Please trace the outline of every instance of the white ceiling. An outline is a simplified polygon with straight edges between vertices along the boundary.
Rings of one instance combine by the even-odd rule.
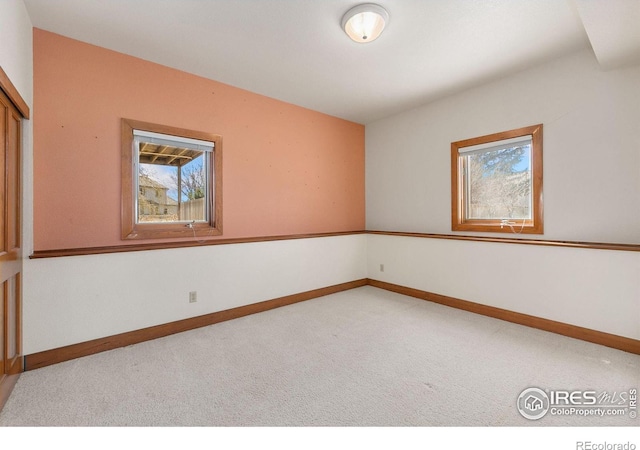
[[[391,14],[389,24],[380,38],[370,44],[356,44],[339,28],[342,15],[359,1],[352,0],[24,0],[34,26],[73,38],[202,76],[301,106],[360,123],[367,123],[422,104],[451,93],[495,79],[555,57],[592,46],[599,61],[606,68],[616,67],[636,60],[640,55],[640,0],[375,0]]]

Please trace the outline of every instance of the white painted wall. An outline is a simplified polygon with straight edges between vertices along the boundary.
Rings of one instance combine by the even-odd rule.
[[[22,0],[0,0],[0,64],[24,99],[31,108],[33,104],[33,62],[32,39],[32,25],[26,8]]]
[[[366,129],[366,194],[367,229],[431,233],[493,235],[489,233],[452,233],[450,221],[450,142],[539,123],[544,124],[544,182],[545,234],[541,236],[508,235],[514,237],[601,242],[640,243],[640,66],[612,71],[601,70],[591,52],[581,52],[369,125]],[[368,277],[414,288],[629,337],[640,339],[640,253],[544,247],[375,235],[369,235],[367,243],[368,259]],[[379,272],[379,264],[385,264],[385,272]]]
[[[544,125],[543,157],[545,234],[544,239],[631,243],[640,243],[640,66],[603,72],[590,52],[581,52],[546,64],[366,126],[366,199],[367,229],[437,233],[451,233],[450,178],[450,143],[455,141],[540,123]]]
[[[640,339],[640,253],[616,251],[551,247],[378,235],[368,235],[367,245],[368,257],[368,278],[379,280],[452,297],[636,339]],[[380,272],[380,264],[384,264],[384,272]]]
[[[29,107],[31,115],[31,120],[23,121],[23,137],[22,141],[23,155],[23,187],[22,247],[24,255],[29,255],[33,250],[33,191],[32,187],[33,157],[33,138],[32,128],[34,112],[33,107],[33,38],[32,25],[26,8],[22,0],[0,0],[0,65]]]
[[[361,234],[330,237],[201,247],[188,249],[173,249],[31,260],[29,265],[31,270],[29,295],[24,304],[24,353],[28,354],[156,325],[351,281],[366,278],[366,236]],[[198,291],[198,302],[189,304],[188,298],[189,291]]]

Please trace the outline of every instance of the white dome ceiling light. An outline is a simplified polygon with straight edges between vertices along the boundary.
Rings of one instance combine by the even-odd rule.
[[[382,7],[375,4],[368,3],[356,6],[352,8],[343,16],[341,25],[347,35],[354,41],[360,43],[366,43],[371,42],[379,37],[389,20],[389,13]]]

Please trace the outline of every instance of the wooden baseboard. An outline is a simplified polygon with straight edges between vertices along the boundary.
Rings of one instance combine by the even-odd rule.
[[[640,340],[633,339],[551,320],[494,307],[433,293],[377,280],[368,279],[366,284],[379,288],[428,301],[486,316],[499,319],[518,324],[601,345],[640,355]]]
[[[205,326],[288,305],[367,285],[367,279],[362,279],[313,290],[252,304],[227,310],[133,331],[58,348],[32,354],[25,356],[25,370],[32,370],[69,360],[138,343]]]
[[[124,333],[27,355],[24,360],[24,370],[32,370],[69,360],[150,340],[276,308],[367,285],[455,308],[562,335],[640,355],[640,340],[633,339],[551,320],[528,315],[429,292],[372,279],[361,279],[354,281],[278,298],[227,310]],[[4,385],[0,391],[0,403],[4,394],[8,397],[15,380],[7,390]]]

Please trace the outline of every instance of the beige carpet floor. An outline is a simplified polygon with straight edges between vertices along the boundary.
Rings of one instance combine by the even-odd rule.
[[[515,407],[519,394],[527,387],[555,390],[590,390],[612,393],[640,387],[640,356],[488,318],[366,286],[278,309],[24,373],[0,415],[0,426],[585,426],[638,426],[640,422],[626,415],[610,417],[548,416],[536,421],[523,418]]]

